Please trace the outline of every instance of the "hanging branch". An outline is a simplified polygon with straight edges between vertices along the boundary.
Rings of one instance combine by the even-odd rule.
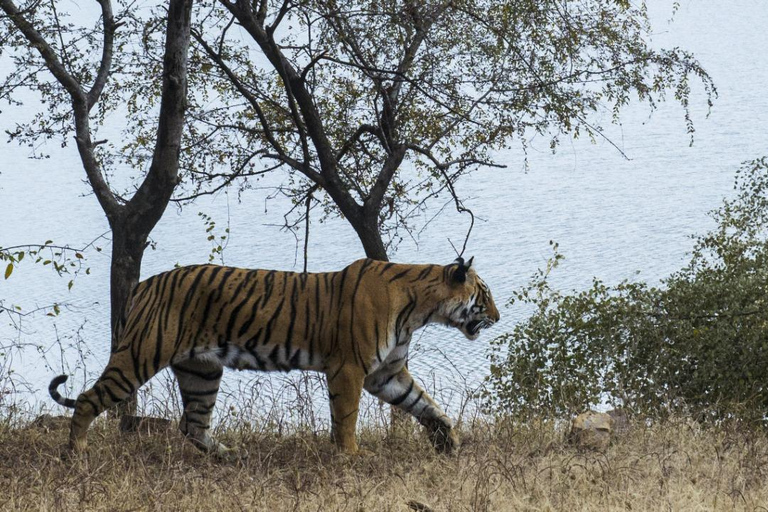
[[[451,195],[458,213],[466,213],[470,215],[470,225],[467,231],[461,251],[458,255],[461,258],[464,253],[475,222],[475,216],[471,209],[467,208],[459,198],[456,192],[451,178],[446,171],[452,166],[457,165],[460,169],[453,175],[457,177],[461,175],[462,171],[468,167],[474,165],[482,165],[490,167],[504,168],[507,166],[472,158],[467,158],[459,159],[447,162],[442,162],[428,149],[412,144],[407,144],[408,148],[428,158],[435,166],[444,178],[446,183],[446,187]]]
[[[447,187],[454,201],[457,212],[470,214],[470,224],[468,229],[460,252],[458,257],[462,257],[466,249],[467,244],[474,226],[475,220],[475,216],[471,209],[464,206],[462,201],[459,198],[453,186],[453,184],[444,167],[439,167],[439,169],[446,181]]]
[[[311,187],[307,193],[305,203],[305,227],[304,250],[304,263],[303,272],[307,274],[308,252],[309,227],[310,223],[310,212],[311,202],[313,198],[313,193],[317,190],[318,186],[317,183]]]

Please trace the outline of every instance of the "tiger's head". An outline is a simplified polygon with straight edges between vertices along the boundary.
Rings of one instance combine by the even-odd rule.
[[[477,274],[472,266],[473,257],[466,264],[461,256],[453,263],[445,267],[445,279],[447,287],[447,297],[440,305],[440,313],[445,324],[459,329],[469,340],[476,340],[481,329],[489,327],[499,320],[500,316],[489,289],[485,283]]]

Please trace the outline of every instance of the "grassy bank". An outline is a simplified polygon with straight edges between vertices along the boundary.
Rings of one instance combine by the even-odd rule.
[[[382,428],[361,432],[362,446],[375,454],[367,457],[337,456],[325,434],[299,433],[284,435],[233,426],[219,436],[231,445],[246,447],[250,457],[238,463],[221,463],[197,452],[172,429],[148,434],[119,434],[114,420],[99,421],[90,432],[90,451],[87,459],[64,462],[59,458],[67,436],[66,425],[0,426],[0,510],[295,510],[402,511],[421,506],[436,511],[493,510],[761,510],[768,502],[768,437],[731,429],[703,429],[680,421],[652,427],[635,427],[617,437],[606,454],[580,452],[566,442],[564,431],[547,425],[538,428],[479,423],[462,429],[463,445],[457,456],[436,455],[416,427],[388,434]]]

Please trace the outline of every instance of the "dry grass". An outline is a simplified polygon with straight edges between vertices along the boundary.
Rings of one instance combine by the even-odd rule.
[[[90,433],[89,457],[62,462],[61,453],[67,435],[66,428],[28,425],[23,427],[0,426],[0,510],[291,510],[406,511],[409,501],[435,511],[496,510],[633,510],[764,510],[768,500],[768,439],[765,435],[724,429],[703,430],[682,421],[649,428],[636,427],[616,439],[606,454],[579,452],[565,441],[564,432],[548,425],[537,427],[478,423],[462,431],[463,445],[457,456],[436,455],[416,428],[387,434],[382,428],[361,432],[362,446],[375,453],[368,457],[337,456],[326,435],[294,434],[285,436],[232,427],[222,437],[231,445],[248,447],[249,459],[236,463],[222,463],[197,452],[173,430],[151,434],[118,434],[114,420],[99,420]]]

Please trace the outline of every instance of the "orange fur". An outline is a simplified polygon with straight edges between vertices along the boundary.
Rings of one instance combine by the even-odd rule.
[[[415,383],[405,366],[412,333],[426,324],[436,322],[456,327],[473,340],[482,327],[487,327],[500,318],[488,288],[464,260],[445,266],[396,264],[365,259],[353,263],[339,272],[310,274],[202,265],[175,269],[145,280],[135,288],[117,332],[118,342],[100,379],[75,401],[61,397],[56,389],[67,377],[54,378],[49,389],[56,402],[75,409],[71,425],[70,444],[75,451],[85,450],[87,429],[98,414],[127,397],[163,368],[171,366],[178,380],[185,409],[179,427],[199,448],[223,454],[228,450],[209,437],[210,418],[224,366],[240,369],[288,371],[294,369],[322,371],[327,377],[333,425],[332,437],[342,451],[353,453],[358,450],[355,435],[358,405],[362,389],[413,414],[427,427],[436,448],[449,452],[457,442],[450,420],[430,396]]]

